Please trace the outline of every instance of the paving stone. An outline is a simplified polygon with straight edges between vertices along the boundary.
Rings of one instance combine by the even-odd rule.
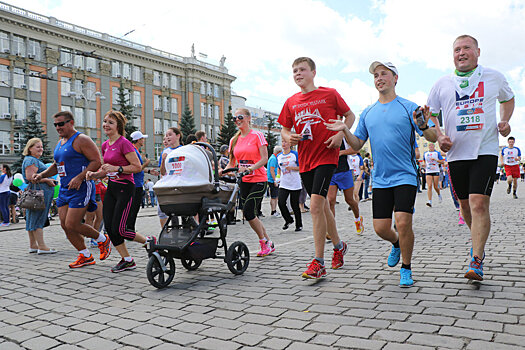
[[[47,337],[42,336],[38,336],[25,341],[21,343],[22,347],[23,347],[35,350],[45,350],[50,349],[59,345],[60,345],[60,343],[54,339]]]
[[[439,329],[439,334],[465,338],[472,339],[476,339],[489,341],[494,337],[494,333],[486,331],[482,331],[473,329],[462,328],[453,326],[444,326]]]
[[[201,349],[218,350],[235,350],[240,348],[241,346],[242,345],[231,341],[225,341],[217,339],[204,339],[193,345],[197,348]]]
[[[352,337],[345,337],[338,340],[333,346],[339,346],[344,348],[359,349],[366,349],[377,350],[382,349],[386,342],[382,341],[365,339]]]
[[[436,346],[440,347],[449,348],[459,349],[463,347],[465,342],[461,339],[459,339],[454,337],[444,336],[425,334],[412,334],[407,341],[409,343],[422,345],[429,346]]]
[[[83,348],[94,350],[104,349],[105,350],[110,350],[117,349],[121,347],[121,345],[115,342],[105,339],[98,337],[94,337],[87,339],[78,343],[78,345],[82,347]]]
[[[120,339],[119,338],[119,342],[132,346],[134,346],[143,349],[147,349],[158,345],[162,343],[163,342],[159,340],[147,335],[141,334],[131,334],[129,335],[124,337]]]
[[[161,339],[182,345],[186,346],[197,342],[205,338],[204,336],[194,334],[190,333],[186,333],[178,331],[173,331],[169,333],[162,336]]]

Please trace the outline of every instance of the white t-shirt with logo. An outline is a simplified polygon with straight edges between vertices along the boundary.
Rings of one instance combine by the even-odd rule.
[[[440,152],[434,151],[432,152],[428,151],[424,153],[423,158],[425,162],[425,169],[427,174],[432,173],[438,173],[440,172],[440,168],[438,160],[443,160],[442,156],[441,156]]]
[[[504,164],[510,166],[518,165],[519,163],[518,157],[521,157],[521,152],[519,148],[517,147],[510,148],[505,146],[502,150],[501,155],[502,155]]]
[[[360,167],[364,165],[362,158],[359,154],[354,154],[352,155],[348,155],[349,166],[350,166],[353,171],[354,176],[358,176],[359,175],[361,171]]]
[[[278,165],[281,171],[280,182],[280,188],[291,190],[298,190],[302,189],[302,184],[300,175],[299,171],[287,170],[286,167],[299,167],[298,153],[292,150],[287,155],[282,152],[277,156]]]
[[[446,157],[451,161],[477,159],[479,155],[499,155],[496,109],[496,101],[504,102],[513,98],[514,94],[503,74],[493,69],[484,67],[483,72],[477,88],[472,95],[460,98],[455,88],[455,81],[453,75],[444,76],[435,83],[430,92],[427,103],[430,107],[432,113],[443,112],[443,121],[445,132],[450,138],[453,144]]]

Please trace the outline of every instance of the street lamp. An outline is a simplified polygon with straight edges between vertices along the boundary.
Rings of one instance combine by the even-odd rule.
[[[78,100],[82,99],[85,101],[84,108],[88,110],[89,111],[90,110],[90,106],[92,101],[97,99],[101,101],[105,100],[107,98],[99,91],[95,91],[91,89],[84,88],[83,87],[81,91],[72,91],[68,93],[68,95],[76,100]],[[88,113],[84,113],[88,118],[86,118],[86,122],[88,120],[89,114]],[[96,111],[95,113],[95,119],[96,117]],[[96,118],[95,120],[95,125],[96,123]],[[85,126],[83,125],[83,127],[87,127]]]

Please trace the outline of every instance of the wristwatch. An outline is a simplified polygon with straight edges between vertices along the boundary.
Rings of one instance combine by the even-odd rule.
[[[421,131],[425,131],[425,130],[429,129],[429,127],[427,123],[426,127],[422,128],[420,128]]]
[[[118,171],[118,173],[122,173],[124,171],[122,166],[119,166]]]

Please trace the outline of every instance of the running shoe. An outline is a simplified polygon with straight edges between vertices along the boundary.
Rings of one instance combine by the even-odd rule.
[[[258,253],[257,251],[257,256],[260,257],[266,256],[268,255],[272,252],[271,249],[273,245],[274,244],[270,242],[272,241],[260,240],[259,241],[261,248],[261,249]]]
[[[392,244],[392,248],[387,260],[387,263],[389,267],[393,267],[397,265],[399,263],[400,259],[401,252],[400,248],[395,248]]]
[[[432,202],[431,201],[427,201],[426,205],[429,207],[432,207]]]
[[[363,219],[363,218],[364,217],[360,216],[358,221],[355,221],[356,229],[357,234],[362,234],[364,230]]]
[[[268,255],[274,252],[275,252],[275,247],[273,242],[272,241],[268,241],[269,252]]]
[[[302,229],[302,226],[297,227],[295,228],[295,232],[299,232],[302,231],[303,227]]]
[[[272,214],[270,214],[274,217],[281,217],[281,214],[280,213],[276,211],[277,212],[275,212]]]
[[[517,195],[514,191],[513,195],[513,199],[518,199]]]
[[[145,248],[149,249],[151,244],[155,245],[157,242],[157,240],[155,236],[148,236],[147,238],[146,236],[146,241],[143,246]]]
[[[306,279],[318,279],[326,276],[326,271],[325,266],[320,264],[318,260],[314,259],[313,260],[308,266],[307,264],[307,269],[304,273],[303,271],[302,277]]]
[[[334,247],[334,250],[332,258],[332,269],[337,269],[341,268],[344,264],[344,256],[347,252],[347,244],[343,241],[341,241],[342,245],[342,249],[335,249]]]
[[[291,222],[286,222],[282,228],[283,230],[287,230],[289,227],[293,222],[293,221]]]
[[[507,190],[507,194],[510,194],[511,192],[512,186],[513,185],[509,184]]]
[[[87,258],[81,253],[78,256],[76,261],[70,264],[69,265],[70,268],[79,268],[87,265],[91,265],[95,264],[95,261],[92,254]]]
[[[105,260],[110,255],[111,251],[111,242],[109,237],[108,234],[104,234],[104,235],[106,238],[107,239],[103,242],[99,242],[98,245],[100,252],[100,260]]]
[[[114,273],[122,272],[122,271],[135,269],[136,267],[135,261],[133,260],[130,262],[125,261],[127,260],[121,259],[117,265],[111,268],[111,271]]]
[[[438,195],[439,203],[442,203],[442,195]]]
[[[400,270],[400,282],[399,286],[403,288],[408,288],[413,286],[414,282],[412,278],[412,271],[408,269],[402,268]]]
[[[469,279],[470,280],[475,280],[482,281],[483,279],[483,262],[479,257],[475,256],[471,258],[471,259],[468,270],[467,271],[464,276],[464,277]]]
[[[466,224],[461,214],[460,213],[459,218],[458,225],[462,226]]]
[[[96,240],[92,239],[90,239],[90,246],[93,247],[98,247],[98,242],[97,244]]]

